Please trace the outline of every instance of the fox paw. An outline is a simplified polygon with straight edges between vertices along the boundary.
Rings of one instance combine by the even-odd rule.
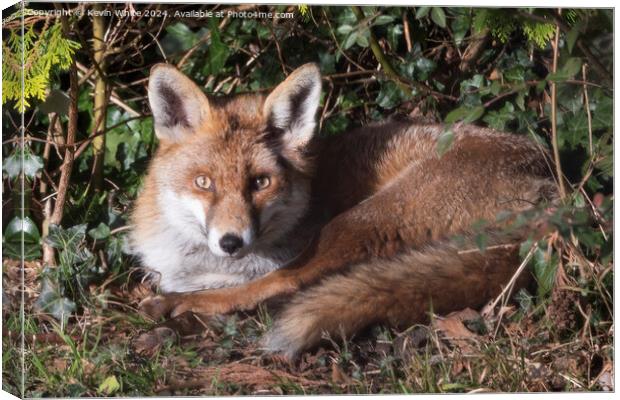
[[[162,319],[161,318],[170,316],[172,312],[177,306],[177,302],[175,301],[173,296],[165,295],[157,295],[155,296],[150,296],[144,299],[140,302],[138,307],[140,311],[156,320]]]
[[[208,315],[217,314],[208,308],[208,303],[204,304],[198,303],[192,300],[189,296],[185,296],[182,294],[171,293],[171,294],[151,296],[141,301],[138,308],[144,313],[156,320],[166,317],[174,318],[187,312],[192,312],[197,314]]]

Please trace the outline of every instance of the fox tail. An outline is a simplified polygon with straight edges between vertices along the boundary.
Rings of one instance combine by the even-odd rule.
[[[428,312],[443,313],[467,307],[480,308],[491,298],[501,293],[502,287],[510,280],[519,264],[519,243],[502,244],[496,239],[491,239],[485,250],[481,252],[470,239],[465,246],[449,242],[443,242],[418,250],[412,250],[391,259],[380,259],[353,266],[345,274],[328,277],[316,285],[296,295],[275,321],[274,326],[263,339],[263,347],[268,351],[281,353],[291,360],[301,352],[317,345],[325,333],[336,339],[343,334],[347,337],[374,323],[387,323],[393,326],[405,327],[428,320]],[[516,288],[525,286],[532,278],[527,271],[520,275],[515,284]]]

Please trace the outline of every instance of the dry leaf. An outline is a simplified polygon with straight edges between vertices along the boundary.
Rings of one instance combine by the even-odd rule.
[[[461,358],[453,360],[451,368],[451,372],[452,376],[456,376],[457,375],[465,368],[465,364]]]
[[[62,373],[64,373],[67,369],[68,365],[68,361],[65,359],[61,358],[58,358],[54,359],[50,368],[50,371],[61,374]]]
[[[496,68],[491,71],[491,72],[488,79],[491,80],[497,80],[501,78],[501,73]]]
[[[434,327],[443,334],[444,338],[448,340],[452,345],[459,348],[464,353],[471,353],[474,349],[472,345],[472,340],[478,339],[478,335],[471,331],[464,325],[464,321],[480,318],[480,314],[473,310],[466,308],[466,309],[448,314],[446,317],[437,317],[434,321]]]
[[[342,370],[338,364],[334,362],[333,364],[332,362],[332,370],[331,379],[333,383],[338,384],[343,384],[347,385],[351,383],[352,381],[350,377],[343,371]]]
[[[158,326],[169,328],[173,330],[181,337],[197,335],[205,332],[216,318],[217,317],[207,317],[198,315],[191,312],[187,312],[166,321]]]
[[[176,333],[171,328],[165,327],[157,327],[149,331],[141,334],[132,340],[131,346],[137,354],[148,357],[156,353],[166,341],[172,340],[176,340]]]

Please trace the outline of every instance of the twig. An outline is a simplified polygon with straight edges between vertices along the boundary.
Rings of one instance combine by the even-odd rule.
[[[557,85],[555,81],[551,81],[550,85],[551,87],[551,114],[552,144],[554,160],[559,187],[560,197],[562,199],[566,198],[566,193],[560,159],[557,135]],[[556,24],[556,28],[555,37],[552,45],[553,47],[553,59],[552,72],[555,74],[557,70],[559,44],[560,28],[558,24]]]
[[[490,310],[494,309],[497,304],[511,291],[516,281],[527,265],[530,260],[533,256],[538,247],[538,242],[533,245],[524,259],[500,294],[496,298],[490,306],[489,308]]]
[[[51,185],[54,192],[55,194],[58,190],[58,188],[57,186],[48,172],[45,168],[42,171],[42,176],[44,176],[47,181],[47,183]],[[46,198],[42,198],[42,201],[45,201]],[[51,217],[51,208],[49,213],[50,215]]]
[[[517,245],[513,243],[509,243],[511,244],[503,244],[491,246],[487,246],[484,251],[490,251],[499,249],[500,250],[504,250],[513,248]],[[473,249],[468,249],[460,250],[456,253],[460,255],[474,253],[481,253],[481,250],[478,248],[471,248]]]
[[[106,81],[106,71],[104,34],[105,30],[105,19],[100,15],[95,15],[92,22],[93,30],[93,52],[92,59],[97,67],[95,75],[95,83],[93,95],[94,99],[93,110],[93,117],[94,121],[93,134],[100,130],[105,130],[109,92]],[[91,179],[91,184],[95,191],[100,191],[103,187],[103,165],[105,149],[105,135],[94,137],[92,142],[93,150],[93,159]],[[93,9],[97,11],[103,11],[101,4],[94,4]]]
[[[607,220],[602,216],[597,208],[589,197],[586,191],[583,187],[584,182],[583,181],[579,188],[579,190],[584,198],[588,203],[596,220],[596,221],[605,241],[609,240],[608,239],[608,235],[605,231],[605,224],[607,224]],[[587,174],[591,174],[592,170],[590,168]]]
[[[564,82],[564,83],[575,84],[580,84],[586,86],[590,86],[603,89],[610,92],[611,93],[613,93],[613,87],[606,86],[583,80],[578,80],[570,79],[565,81]]]
[[[327,80],[353,77],[363,75],[373,75],[377,72],[376,71],[370,70],[356,70],[358,71],[353,71],[342,73],[337,73],[329,75],[324,75],[323,78]]]
[[[324,104],[321,114],[321,116],[319,119],[319,131],[321,131],[323,126],[324,121],[328,107],[330,101],[334,90],[333,82],[330,80],[328,80],[330,88],[330,89],[326,98]]]
[[[519,87],[518,89],[514,89],[503,93],[496,96],[485,103],[483,105],[484,108],[487,109],[492,105],[497,102],[505,98],[517,93],[522,89],[525,87]]]
[[[588,122],[589,146],[589,153],[592,158],[593,151],[593,144],[592,125],[592,121],[590,109],[589,104],[589,99],[588,95],[587,86],[585,83],[587,81],[586,76],[586,72],[587,64],[582,65],[582,76],[584,84],[583,85],[584,99]]]
[[[411,37],[410,29],[408,20],[407,15],[407,10],[406,8],[403,12],[402,21],[403,19],[403,33],[405,40],[406,44],[407,52],[411,52],[413,47]]]
[[[43,264],[46,265],[53,265],[55,258],[54,248],[49,245],[44,239],[48,236],[49,230],[50,219],[52,212],[52,207],[51,198],[44,201],[43,215],[44,213],[44,219],[42,223],[42,236]],[[43,169],[43,176],[47,177],[46,173],[49,163],[49,157],[51,152],[52,138],[55,127],[58,120],[58,114],[54,113],[49,115],[50,124],[47,133],[47,142],[45,143],[43,155],[44,164]],[[45,180],[41,178],[39,189],[41,198],[44,198],[47,192],[47,184]],[[54,182],[50,180],[50,184]]]
[[[122,232],[131,230],[133,227],[133,225],[126,225],[114,229],[110,231],[110,235],[114,235],[114,234]]]
[[[155,42],[166,63],[168,62],[168,59],[164,50],[156,36],[149,32],[147,32],[152,38],[153,39],[151,43],[154,42]]]
[[[468,45],[463,54],[459,67],[460,71],[465,73],[469,72],[473,64],[479,60],[481,54],[489,40],[489,29],[487,28],[476,34],[471,36],[471,41]]]
[[[271,24],[268,24],[269,29],[274,42],[276,47],[276,53],[277,53],[281,68],[284,75],[284,76],[288,76],[288,73],[286,69],[286,64],[283,57],[280,45],[280,43]]]
[[[62,219],[68,189],[74,160],[74,150],[71,145],[75,142],[78,127],[77,123],[78,111],[78,77],[75,59],[71,65],[69,71],[69,75],[70,85],[69,90],[70,104],[68,114],[68,121],[66,141],[65,142],[67,146],[62,164],[60,168],[61,174],[59,181],[57,194],[53,212],[49,223],[59,225]],[[66,17],[61,18],[63,30],[67,35],[69,31],[69,25]]]

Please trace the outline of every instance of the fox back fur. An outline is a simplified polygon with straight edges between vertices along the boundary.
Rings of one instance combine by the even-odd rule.
[[[152,70],[149,85],[149,99],[160,144],[133,213],[132,247],[145,265],[158,276],[162,292],[183,292],[226,287],[258,287],[261,277],[286,273],[295,288],[292,301],[285,307],[264,342],[267,348],[292,356],[318,343],[323,332],[352,334],[370,324],[382,322],[403,326],[424,320],[430,308],[439,313],[466,307],[479,307],[502,290],[519,264],[517,243],[524,237],[508,237],[489,227],[488,251],[480,252],[471,239],[472,225],[481,220],[494,221],[500,212],[519,212],[556,198],[556,189],[542,147],[525,137],[464,124],[452,127],[453,141],[443,155],[438,152],[438,140],[446,128],[440,125],[420,125],[404,120],[374,124],[326,139],[315,134],[322,78],[317,67],[309,63],[297,69],[268,95],[256,94],[208,99],[192,81],[171,66],[159,65]],[[522,286],[528,280],[524,275],[517,283]],[[266,299],[272,294],[256,295],[256,299]],[[250,289],[240,297],[253,295]]]

